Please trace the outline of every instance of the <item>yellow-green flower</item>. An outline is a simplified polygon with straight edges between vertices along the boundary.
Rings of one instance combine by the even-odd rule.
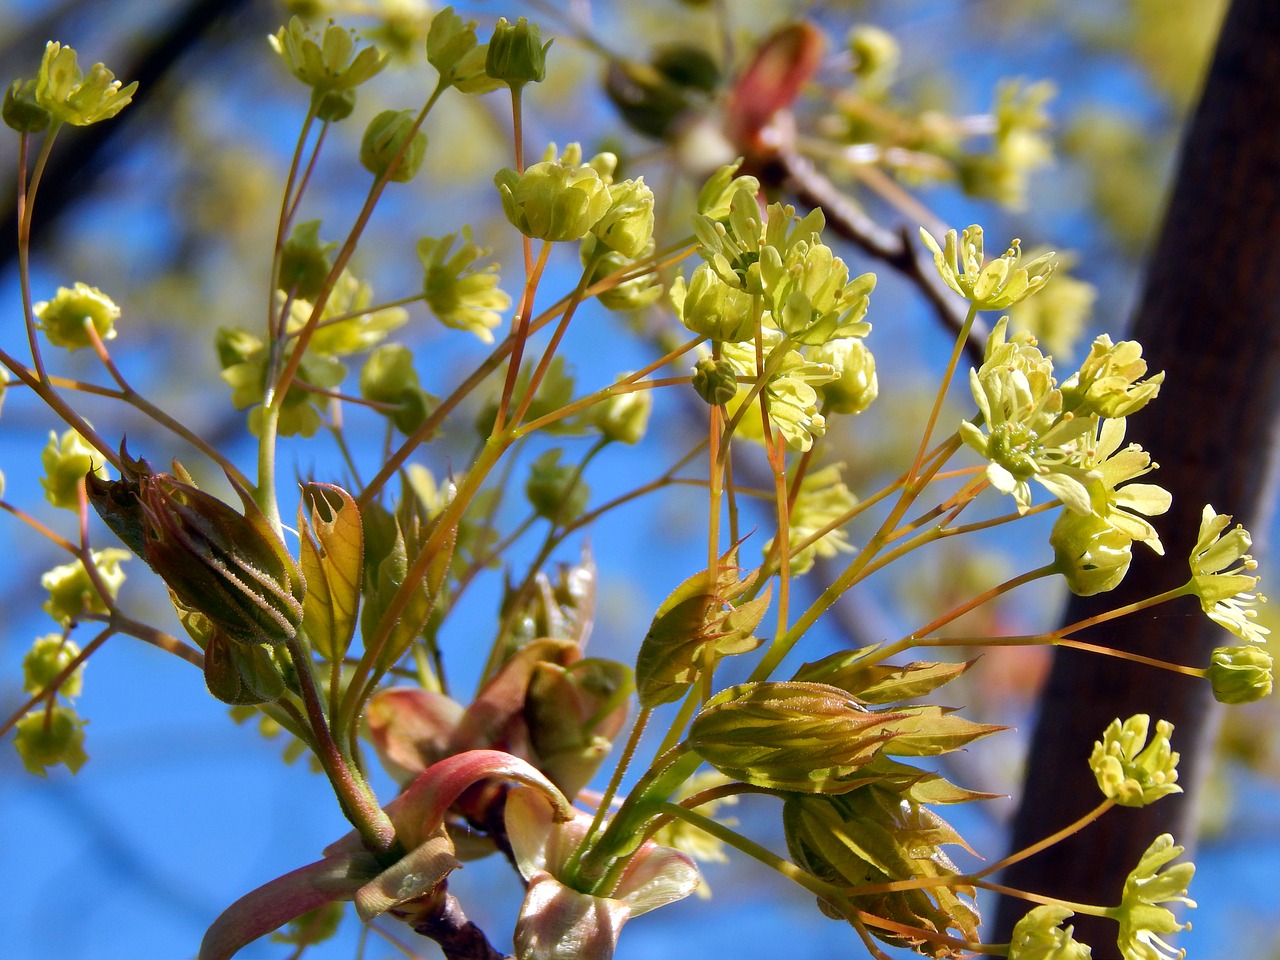
[[[1128,482],[1155,470],[1158,465],[1151,462],[1149,455],[1137,443],[1120,448],[1125,434],[1126,420],[1121,419],[1103,419],[1095,446],[1085,452],[1084,462],[1100,479],[1087,483],[1092,495],[1094,512],[1110,526],[1133,540],[1145,542],[1159,555],[1165,553],[1157,532],[1145,517],[1162,515],[1169,509],[1172,499],[1168,491],[1154,484]]]
[[[1094,513],[1079,514],[1065,509],[1059,515],[1050,533],[1050,544],[1055,553],[1055,569],[1064,576],[1071,591],[1078,596],[1090,596],[1114,589],[1124,578],[1132,559],[1132,538]]]
[[[49,634],[37,639],[23,659],[23,691],[32,694],[42,694],[49,685],[81,652],[79,646],[61,634]],[[58,689],[60,695],[70,698],[78,697],[82,688],[84,667],[83,662],[63,680]]]
[[[57,566],[43,574],[40,585],[50,593],[42,608],[52,617],[65,626],[87,613],[108,614],[106,602],[98,593],[82,563],[77,559],[71,563]],[[114,600],[125,579],[125,574],[120,564],[131,556],[128,551],[115,548],[108,548],[91,553],[93,563],[110,598]]]
[[[38,328],[44,331],[51,344],[73,351],[91,345],[92,341],[85,328],[90,322],[101,340],[106,341],[116,337],[114,323],[121,315],[120,309],[103,291],[77,281],[72,288],[60,287],[52,300],[35,303],[34,310]]]
[[[42,453],[42,463],[45,474],[40,480],[47,499],[53,506],[73,510],[78,509],[79,500],[78,491],[85,476],[91,471],[102,478],[106,476],[105,459],[74,430],[67,430],[60,438],[51,430],[49,442]]]
[[[1032,336],[1021,332],[1006,340],[1007,316],[998,322],[988,340],[985,362],[978,371],[970,370],[971,390],[987,432],[973,421],[963,421],[958,429],[962,440],[989,461],[985,476],[999,492],[1012,494],[1019,512],[1025,512],[1031,505],[1030,479],[1039,483],[1074,513],[1085,514],[1092,508],[1086,481],[1097,479],[1097,474],[1081,463],[1083,447],[1094,430],[1092,419],[1063,414],[1061,393],[1057,390],[1052,375],[1052,361],[1040,353]]]
[[[353,32],[330,21],[318,43],[300,17],[293,16],[287,27],[281,27],[268,41],[294,76],[319,94],[335,91],[351,90],[375,76],[386,64],[387,58],[374,47],[367,46],[356,52]]]
[[[1136,412],[1157,396],[1164,377],[1163,371],[1142,381],[1147,371],[1146,361],[1142,357],[1142,347],[1137,341],[1123,341],[1113,344],[1109,336],[1104,334],[1095,339],[1079,371],[1061,385],[1065,409],[1078,414],[1094,413],[1108,418],[1126,417]]]
[[[843,464],[831,464],[819,470],[807,473],[802,480],[789,516],[788,528],[791,550],[788,554],[792,576],[802,575],[811,569],[816,557],[830,558],[853,549],[844,530],[838,527],[828,531],[819,538],[802,547],[798,546],[834,522],[847,514],[857,505],[857,499],[840,478]],[[767,555],[774,542],[771,538],[763,547]]]
[[[1192,577],[1190,589],[1199,599],[1203,610],[1212,620],[1247,642],[1263,643],[1270,630],[1256,622],[1257,612],[1253,607],[1267,599],[1255,589],[1259,578],[1250,574],[1258,565],[1247,552],[1251,544],[1251,537],[1240,524],[1223,534],[1231,520],[1231,516],[1217,515],[1210,505],[1205,505],[1198,537],[1190,558]]]
[[[581,240],[611,208],[612,200],[606,177],[600,171],[598,161],[603,161],[609,173],[617,161],[613,158],[600,158],[584,164],[580,162],[582,149],[576,144],[570,144],[560,159],[555,159],[555,144],[547,152],[547,159],[529,166],[522,174],[510,168],[501,169],[494,177],[508,221],[525,235],[532,238],[556,242]]]
[[[1029,911],[1014,927],[1008,956],[1010,960],[1088,960],[1092,956],[1090,947],[1073,939],[1073,927],[1062,928],[1061,924],[1073,915],[1073,911],[1060,905],[1052,904],[1038,906]]]
[[[84,738],[84,723],[70,707],[57,706],[50,709],[37,709],[23,716],[16,724],[14,744],[25,768],[31,773],[46,777],[46,767],[63,764],[74,774],[89,759],[83,748]]]
[[[1138,713],[1122,723],[1119,719],[1114,720],[1104,732],[1102,740],[1095,743],[1089,762],[1103,794],[1122,806],[1143,807],[1169,794],[1183,792],[1176,784],[1179,754],[1171,750],[1170,737],[1173,725],[1163,720],[1157,721],[1154,737],[1148,742],[1150,716]]]
[[[511,306],[511,297],[499,287],[498,266],[494,262],[476,270],[475,263],[491,252],[473,243],[469,226],[461,229],[461,245],[453,249],[459,234],[450,234],[440,238],[423,237],[418,241],[417,252],[424,269],[424,289],[427,304],[440,322],[450,328],[469,331],[484,343],[492,343],[494,339],[491,331],[501,323],[500,313]]]
[[[1173,934],[1189,927],[1189,923],[1178,923],[1173,913],[1160,904],[1174,901],[1193,908],[1197,904],[1185,895],[1195,870],[1194,864],[1188,862],[1176,864],[1161,872],[1161,868],[1182,854],[1184,847],[1175,845],[1170,835],[1164,834],[1155,839],[1142,856],[1138,865],[1126,878],[1121,904],[1108,910],[1107,914],[1118,921],[1120,927],[1117,942],[1124,960],[1176,960],[1184,955],[1162,939],[1161,934]]]
[[[73,48],[51,41],[47,43],[37,75],[34,95],[36,103],[49,112],[54,121],[83,126],[113,117],[129,104],[138,85],[136,81],[124,87],[102,63],[95,64],[86,77],[77,65],[77,54]]]
[[[1002,256],[984,262],[983,230],[979,225],[970,225],[958,238],[955,230],[947,231],[942,249],[930,234],[922,228],[919,236],[932,253],[939,275],[950,288],[973,303],[978,309],[999,310],[1005,309],[1032,295],[1044,285],[1054,269],[1053,253],[1043,254],[1022,266],[1019,240],[1013,240],[1009,248]]]

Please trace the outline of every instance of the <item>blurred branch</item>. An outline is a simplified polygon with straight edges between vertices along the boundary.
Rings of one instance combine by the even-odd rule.
[[[849,197],[837,187],[806,157],[794,150],[784,148],[777,151],[772,178],[807,207],[823,209],[828,227],[872,257],[882,261],[909,280],[930,303],[947,329],[958,335],[967,315],[962,301],[944,284],[934,268],[931,256],[922,254],[914,241],[913,230],[905,225],[896,231],[885,228],[868,215]],[[965,347],[968,356],[979,367],[982,363],[989,329],[980,317],[974,324]]]
[[[146,108],[176,64],[204,42],[217,36],[216,27],[251,5],[251,0],[194,0],[179,7],[166,26],[150,36],[141,38],[132,58],[125,63],[111,65],[116,75],[126,82],[138,81],[139,87],[135,102],[109,123],[101,123],[65,132],[74,135],[54,154],[44,176],[32,235],[33,247],[50,234],[53,223],[76,200],[86,194],[111,168],[111,152],[140,122],[151,118]],[[17,259],[17,205],[9,204],[0,225],[0,266],[7,267]],[[235,34],[227,34],[225,38],[260,29],[259,16],[240,16]],[[57,16],[46,17],[37,24],[39,31],[47,31],[62,15],[86,4],[74,3],[59,8]],[[33,27],[14,43],[39,44],[31,36],[40,36]],[[12,177],[6,195],[15,198],[16,190]]]

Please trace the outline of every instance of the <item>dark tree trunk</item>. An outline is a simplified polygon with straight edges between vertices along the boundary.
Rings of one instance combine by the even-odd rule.
[[[1158,522],[1167,553],[1161,560],[1135,544],[1135,564],[1119,590],[1096,598],[1072,598],[1067,623],[1184,583],[1202,508],[1207,502],[1260,535],[1270,522],[1275,436],[1280,406],[1280,4],[1272,0],[1235,0],[1228,11],[1199,105],[1188,127],[1169,206],[1134,319],[1132,337],[1143,344],[1152,369],[1168,371],[1160,398],[1131,421],[1129,433],[1163,465],[1153,479],[1174,493],[1173,509]],[[1181,752],[1180,781],[1186,792],[1139,810],[1117,809],[1078,835],[1010,869],[1003,881],[1016,887],[1096,904],[1118,904],[1123,879],[1155,836],[1168,831],[1184,846],[1194,841],[1197,813],[1218,713],[1207,684],[1108,658],[1058,650],[1030,749],[1025,792],[1014,828],[1013,849],[1018,849],[1073,821],[1102,799],[1085,759],[1109,721],[1142,712],[1174,722],[1173,747]],[[1238,642],[1202,615],[1193,599],[1089,631],[1083,639],[1187,665],[1205,666],[1212,647]],[[1099,960],[1117,957],[1115,924],[1077,915],[1071,922]],[[1003,941],[1030,903],[1008,900],[1003,905],[993,936]]]

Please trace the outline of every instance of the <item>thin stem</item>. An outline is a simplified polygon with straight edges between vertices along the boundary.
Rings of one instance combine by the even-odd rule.
[[[514,339],[505,380],[491,436],[496,437],[506,429],[507,414],[512,401],[521,362],[530,333],[530,320],[535,292],[547,262],[552,246],[551,241],[544,241],[536,262],[530,267],[518,309],[513,319],[513,333]],[[572,308],[575,302],[572,298],[565,312]],[[532,383],[527,393],[532,396]]]

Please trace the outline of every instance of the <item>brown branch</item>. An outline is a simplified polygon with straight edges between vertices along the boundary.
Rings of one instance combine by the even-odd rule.
[[[491,945],[483,931],[466,917],[459,902],[447,889],[447,882],[443,881],[423,899],[411,903],[411,909],[397,908],[389,912],[405,921],[416,932],[436,942],[447,960],[504,960],[505,955]]]
[[[921,252],[911,227],[904,225],[897,231],[886,228],[865,213],[854,201],[831,182],[809,159],[793,149],[780,149],[766,173],[766,179],[776,183],[807,207],[822,209],[829,227],[868,255],[885,263],[913,284],[929,302],[946,328],[958,336],[966,318],[966,307],[944,283],[934,268],[931,257]],[[975,321],[965,346],[966,352],[975,365],[982,365],[989,328],[979,318]]]

